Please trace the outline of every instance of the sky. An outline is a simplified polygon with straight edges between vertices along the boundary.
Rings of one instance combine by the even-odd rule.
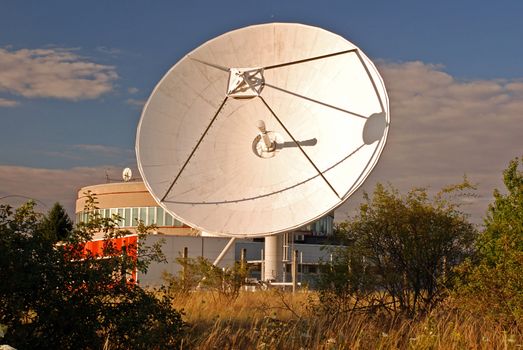
[[[523,2],[518,0],[504,1],[330,1],[197,1],[34,1],[0,0],[0,203],[16,204],[28,197],[36,199],[44,211],[58,201],[72,214],[78,190],[84,186],[120,179],[123,167],[137,168],[134,150],[136,129],[143,105],[154,87],[168,69],[187,53],[217,35],[252,24],[276,22],[295,22],[321,27],[344,37],[360,47],[376,64],[385,81],[391,105],[391,127],[386,147],[378,164],[359,192],[335,213],[338,220],[353,214],[363,191],[371,191],[377,182],[390,183],[404,193],[413,187],[427,187],[432,194],[443,186],[461,181],[464,175],[477,186],[476,198],[467,200],[463,209],[470,214],[473,222],[480,223],[495,188],[502,188],[502,172],[510,160],[523,154],[523,25],[521,21]]]

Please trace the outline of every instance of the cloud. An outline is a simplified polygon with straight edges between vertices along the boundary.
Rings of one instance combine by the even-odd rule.
[[[4,165],[0,165],[0,183],[2,183],[2,189],[0,192],[0,197],[8,195],[16,195],[33,198],[45,204],[47,207],[42,210],[48,210],[55,202],[59,202],[67,208],[70,215],[74,213],[74,206],[77,192],[81,187],[94,183],[104,183],[105,172],[102,167],[92,168],[52,169],[46,169]],[[24,197],[19,197],[17,202],[12,203],[17,197],[8,200],[6,199],[0,201],[3,204],[7,202],[13,205],[18,205],[22,202],[26,201]]]
[[[107,156],[115,157],[122,156],[129,156],[129,154],[133,154],[132,150],[122,148],[96,144],[78,144],[73,146],[74,149],[86,152],[95,153]]]
[[[113,83],[118,77],[114,67],[95,63],[78,55],[71,49],[57,48],[12,50],[0,47],[0,92],[5,92],[30,98],[51,98],[71,100],[94,99],[113,90]]]
[[[69,148],[57,151],[55,150],[51,151],[49,150],[41,151],[41,154],[49,157],[66,159],[81,162],[87,162],[92,160],[93,158],[97,160],[97,164],[102,163],[119,163],[123,162],[127,163],[131,163],[135,161],[134,151],[130,149],[110,146],[97,144],[77,144],[69,147]]]
[[[128,90],[129,93],[132,94],[136,94],[139,90],[138,88],[134,87],[129,87]]]
[[[96,51],[107,55],[112,57],[116,57],[122,54],[122,50],[121,49],[105,47],[106,46],[98,46],[97,48],[96,46]]]
[[[78,192],[82,187],[107,182],[107,176],[112,181],[121,181],[121,176],[122,168],[116,168],[108,166],[88,167],[76,167],[68,169],[51,169],[24,167],[20,166],[0,165],[0,198],[7,196],[11,196],[7,198],[0,199],[0,204],[4,204],[8,203],[15,206],[27,201],[27,198],[34,198],[39,204],[42,203],[46,206],[39,206],[40,210],[46,211],[50,209],[55,202],[60,202],[67,210],[70,215],[74,215],[75,209],[75,203]],[[139,174],[137,170],[133,168],[133,173]],[[16,195],[22,197],[10,197]]]
[[[471,182],[478,183],[478,198],[465,202],[464,210],[472,214],[473,222],[480,223],[491,200],[493,188],[503,189],[502,172],[512,158],[523,155],[523,126],[521,114],[523,110],[523,81],[517,79],[471,80],[459,80],[444,71],[444,66],[415,62],[394,63],[382,62],[378,67],[384,78],[389,94],[391,110],[391,125],[387,144],[379,162],[363,186],[364,190],[371,192],[377,182],[385,183],[390,182],[403,193],[414,187],[429,186],[432,193],[446,185],[460,182],[466,173]],[[9,166],[0,166],[0,195],[15,193],[38,198],[50,206],[57,199],[72,209],[79,187],[105,182],[105,167],[77,168],[58,170]],[[80,145],[73,146],[70,155],[99,154],[99,164],[115,164],[114,159],[135,159],[131,151],[103,145]],[[337,221],[346,218],[347,213],[352,213],[361,200],[360,191],[336,212]],[[113,177],[119,180],[121,170],[116,168]],[[102,155],[112,155],[110,162]]]
[[[390,155],[412,170],[424,173],[439,173],[455,171],[470,172],[470,175],[488,173],[505,165],[509,159],[519,155],[523,148],[523,123],[521,123],[521,111],[523,111],[523,90],[520,82],[501,80],[486,80],[460,81],[443,72],[441,67],[415,62],[401,64],[386,64],[380,67],[388,87],[391,106],[391,128]]]
[[[145,104],[146,102],[145,100],[131,99],[127,99],[126,102],[126,104],[133,106],[142,108]]]
[[[19,102],[14,100],[4,99],[6,98],[0,98],[0,107],[14,107],[19,105]]]
[[[502,79],[488,80],[459,80],[446,73],[443,66],[416,61],[400,63],[382,62],[378,67],[385,81],[390,100],[391,124],[388,141],[383,154],[376,168],[364,185],[366,191],[371,192],[376,182],[389,182],[404,192],[416,186],[430,186],[433,193],[445,185],[459,182],[466,173],[470,181],[478,183],[478,199],[468,204],[464,209],[472,214],[476,222],[480,222],[492,197],[492,189],[502,187],[502,171],[514,157],[523,155],[523,81]],[[349,201],[338,214],[352,210],[355,200]]]

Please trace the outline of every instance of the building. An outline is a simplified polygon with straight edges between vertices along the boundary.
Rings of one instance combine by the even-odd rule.
[[[96,210],[101,217],[109,218],[115,215],[119,217],[119,226],[130,231],[130,235],[120,239],[115,243],[121,245],[130,239],[137,240],[136,226],[139,220],[146,225],[157,225],[157,230],[147,237],[145,244],[149,245],[162,240],[162,249],[168,260],[167,264],[161,263],[152,263],[146,274],[134,273],[133,278],[143,285],[160,285],[165,271],[174,275],[181,269],[175,258],[181,257],[186,247],[189,258],[201,256],[223,268],[230,266],[240,259],[241,252],[244,251],[252,272],[252,277],[263,280],[273,280],[287,282],[289,274],[290,255],[293,250],[299,250],[299,277],[301,281],[311,281],[311,274],[318,273],[317,263],[330,259],[328,250],[322,250],[319,244],[332,234],[333,222],[333,213],[300,229],[293,234],[285,234],[277,241],[276,254],[277,261],[275,271],[264,271],[267,248],[263,238],[247,239],[235,239],[211,236],[190,227],[179,221],[159,206],[141,181],[127,181],[129,182],[107,183],[83,187],[78,192],[76,203],[76,222],[85,222],[89,215],[84,209],[89,192],[97,199]],[[93,252],[98,252],[102,249],[99,243],[103,238],[103,234],[95,236],[88,246]]]

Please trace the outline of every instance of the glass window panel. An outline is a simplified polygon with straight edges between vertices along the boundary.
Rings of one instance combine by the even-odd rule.
[[[146,222],[147,210],[148,209],[144,207],[140,207],[139,210],[139,219],[145,224]]]
[[[132,208],[131,221],[131,226],[136,226],[137,222],[137,221],[139,218],[139,208]]]
[[[164,226],[164,209],[160,207],[157,207],[156,210],[156,224],[159,226]]]
[[[124,224],[124,209],[122,208],[118,208],[117,211],[117,213],[120,218],[120,220],[118,222],[119,226],[123,226]]]
[[[109,218],[110,216],[110,209],[104,209],[104,218]]]
[[[173,226],[173,218],[170,214],[166,212],[165,215],[165,226]]]
[[[178,227],[182,227],[183,225],[180,221],[175,219],[174,222],[174,226]]]
[[[147,225],[151,225],[155,223],[155,207],[149,207],[148,210],[148,220]]]
[[[131,208],[125,208],[124,215],[124,226],[128,227],[132,225],[131,222],[132,222],[131,217]]]

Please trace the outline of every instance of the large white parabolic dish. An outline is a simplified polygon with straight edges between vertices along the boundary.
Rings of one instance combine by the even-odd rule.
[[[261,236],[291,231],[323,216],[344,202],[363,182],[376,164],[385,144],[390,121],[388,97],[382,80],[375,66],[359,48],[340,36],[316,27],[297,24],[273,23],[251,26],[226,33],[203,44],[176,63],[158,83],[145,106],[137,129],[136,150],[139,170],[149,191],[161,206],[181,221],[193,227],[209,233],[228,236]],[[257,126],[260,120],[264,122],[273,150],[264,149],[263,138]]]

